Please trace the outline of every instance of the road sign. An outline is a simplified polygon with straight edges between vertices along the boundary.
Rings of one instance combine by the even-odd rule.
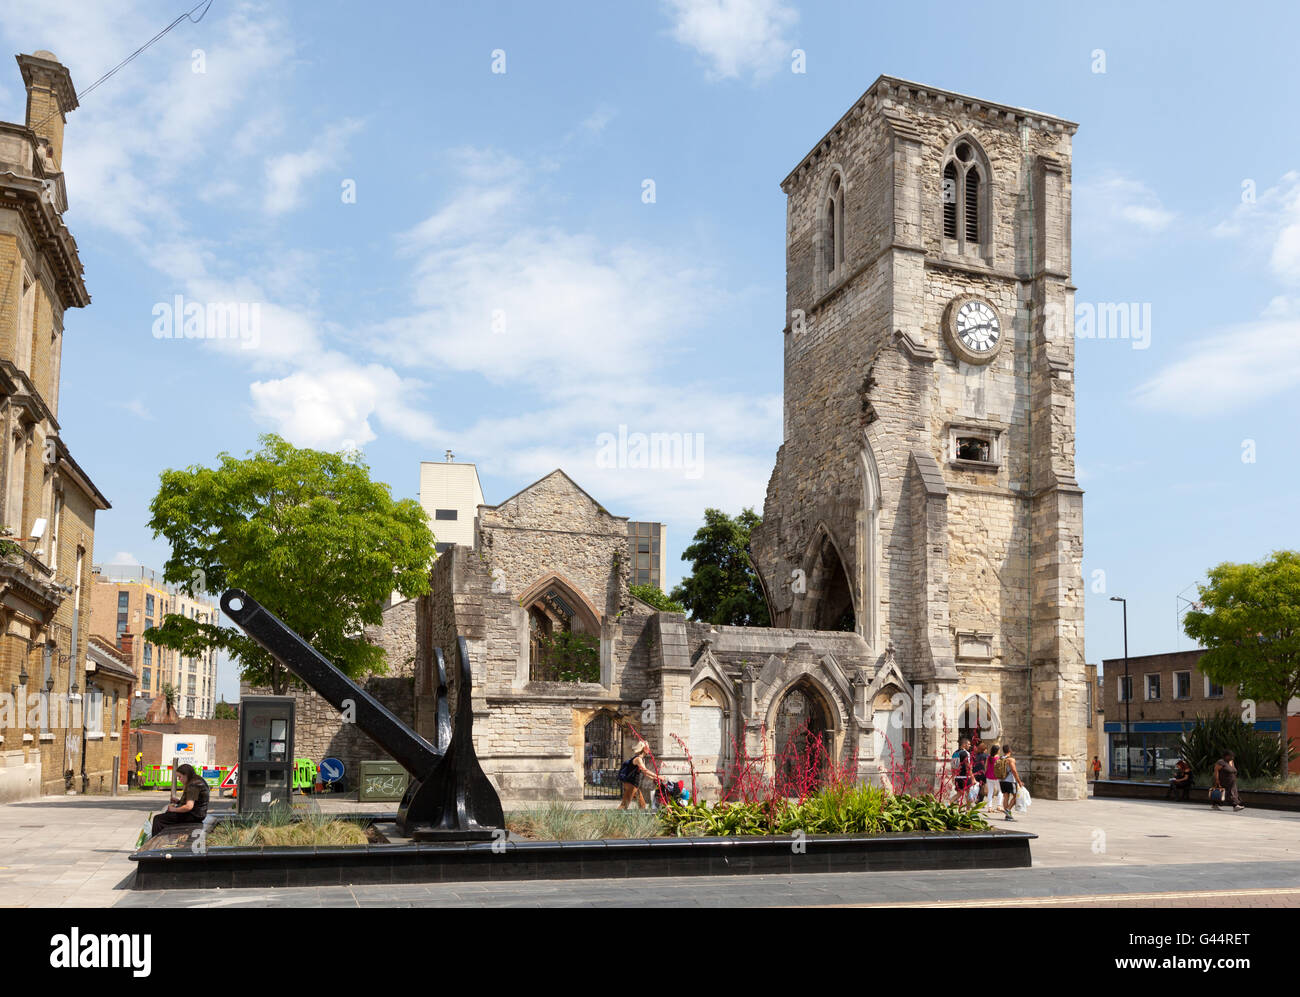
[[[225,778],[220,785],[219,789],[233,789],[238,787],[238,773],[239,765],[237,764],[230,769]]]
[[[321,782],[327,784],[336,782],[342,779],[345,769],[343,762],[337,758],[330,757],[322,759],[319,768],[319,775]]]

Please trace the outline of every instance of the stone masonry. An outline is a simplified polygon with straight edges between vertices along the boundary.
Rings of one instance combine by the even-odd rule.
[[[973,695],[992,710],[992,735],[1012,740],[1029,760],[1030,787],[1040,795],[1071,799],[1084,795],[1085,750],[1081,492],[1074,478],[1073,288],[1070,284],[1070,144],[1076,125],[1056,118],[882,76],[782,183],[788,196],[784,435],[753,547],[776,625],[827,627],[838,610],[836,579],[844,578],[855,627],[878,662],[892,645],[905,678],[942,694],[952,726]],[[945,322],[966,295],[988,303],[1001,319],[1002,342],[986,363],[962,355],[945,337]],[[964,203],[974,205],[964,242],[945,231],[944,166],[963,153],[977,169]],[[967,433],[989,442],[986,459],[962,459],[954,442]],[[920,740],[926,754],[939,748],[937,731]]]

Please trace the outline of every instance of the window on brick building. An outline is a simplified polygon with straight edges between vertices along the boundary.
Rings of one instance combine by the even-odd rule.
[[[1158,674],[1148,674],[1146,677],[1146,689],[1145,698],[1149,701],[1159,700],[1161,697],[1161,676]]]
[[[1174,691],[1174,695],[1176,699],[1183,700],[1191,698],[1191,671],[1175,672],[1174,679],[1175,684]]]
[[[1132,696],[1132,676],[1119,676],[1117,682],[1119,702],[1127,702],[1131,700]]]

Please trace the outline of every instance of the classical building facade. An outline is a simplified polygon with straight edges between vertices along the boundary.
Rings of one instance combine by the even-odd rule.
[[[1016,744],[1038,794],[1068,799],[1083,795],[1087,689],[1084,671],[1081,491],[1074,477],[1073,287],[1070,282],[1070,167],[1072,122],[882,76],[782,182],[788,198],[784,434],[752,552],[777,626],[854,631],[873,662],[893,657],[914,694],[938,703],[952,731],[977,727]],[[940,730],[928,723],[918,739],[928,755],[940,746]]]
[[[6,537],[0,556],[0,704],[0,764],[0,801],[74,789],[83,753],[82,698],[86,680],[95,513],[110,505],[72,457],[61,437],[59,383],[65,313],[89,304],[76,244],[62,219],[67,203],[61,159],[66,114],[78,106],[70,74],[49,51],[16,57],[27,92],[26,124],[0,123],[0,432],[0,488]]]

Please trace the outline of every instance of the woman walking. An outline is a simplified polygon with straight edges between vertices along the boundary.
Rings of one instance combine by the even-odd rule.
[[[1003,745],[1002,750],[1002,756],[999,760],[995,770],[1003,796],[1003,806],[1005,810],[1005,820],[1014,821],[1012,812],[1016,797],[1022,783],[1010,745]]]
[[[1232,803],[1234,813],[1246,808],[1240,801],[1237,786],[1237,772],[1234,753],[1230,751],[1225,751],[1221,759],[1215,764],[1213,782],[1213,786],[1223,790],[1223,801]],[[1221,810],[1219,802],[1213,802],[1211,807],[1215,810]]]
[[[629,803],[636,799],[639,808],[645,808],[647,803],[639,785],[642,774],[653,782],[655,778],[654,773],[646,766],[644,758],[649,751],[649,744],[643,740],[638,742],[635,752],[630,759],[623,763],[617,775],[622,786],[622,799],[618,808],[627,809]]]
[[[981,788],[981,798],[986,804],[986,812],[992,812],[998,810],[1001,797],[998,776],[997,777],[1000,748],[997,744],[990,746],[984,770],[985,779]]]

